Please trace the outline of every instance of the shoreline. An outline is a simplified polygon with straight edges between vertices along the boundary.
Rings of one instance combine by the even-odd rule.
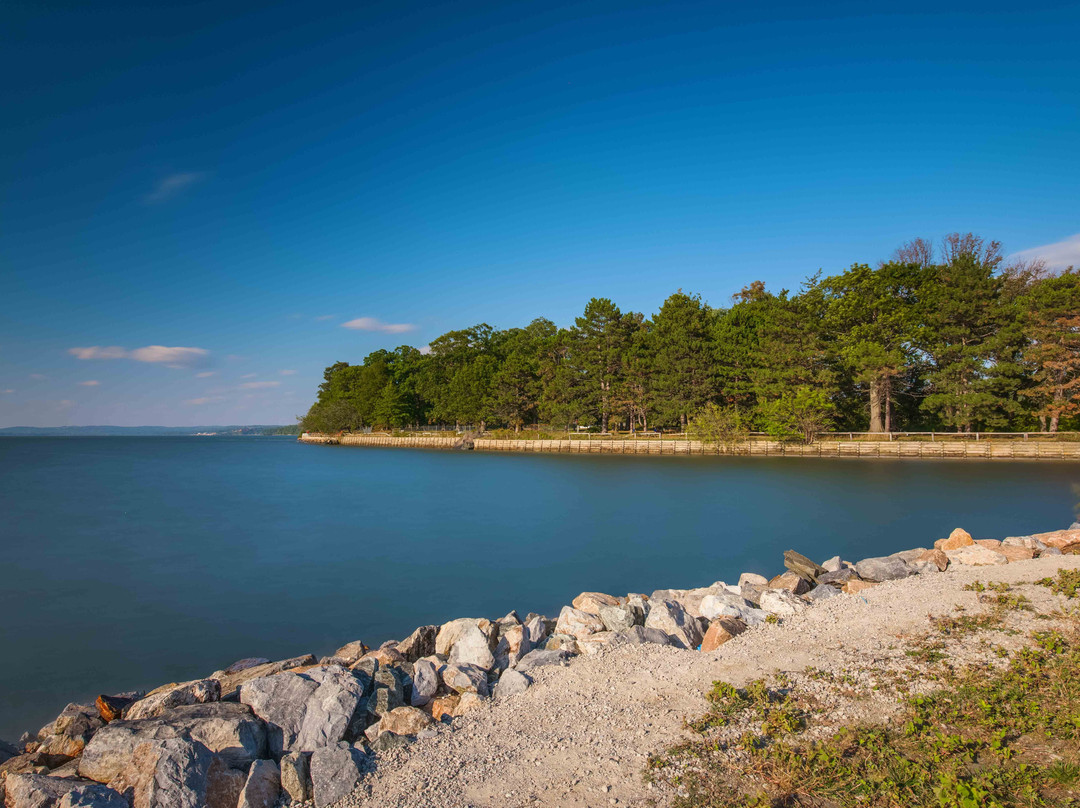
[[[1080,553],[1080,523],[1068,529],[1002,540],[976,539],[959,529],[930,548],[917,548],[853,563],[835,557],[819,564],[792,551],[783,554],[786,571],[770,579],[745,572],[736,584],[620,596],[585,591],[555,617],[509,614],[500,619],[460,618],[444,624],[418,627],[407,639],[370,649],[357,639],[318,661],[310,655],[274,662],[264,659],[243,659],[198,681],[168,684],[146,694],[101,695],[95,705],[71,705],[37,734],[0,748],[0,793],[7,792],[8,808],[23,808],[22,794],[60,788],[101,799],[100,805],[119,808],[121,796],[136,798],[160,767],[178,767],[192,774],[154,805],[178,804],[193,787],[210,808],[263,805],[272,808],[284,792],[296,805],[313,799],[320,808],[369,786],[373,773],[382,778],[390,761],[398,761],[413,742],[457,736],[459,727],[473,729],[496,709],[522,698],[536,682],[548,682],[578,658],[593,665],[612,655],[661,653],[706,658],[737,638],[741,643],[831,603],[865,601],[878,589],[948,580],[960,573],[996,574],[1037,558],[1042,565],[1076,566],[1077,560],[1061,555]],[[274,799],[238,804],[241,794],[261,788]]]
[[[310,445],[449,450],[467,450],[492,453],[603,454],[714,456],[903,459],[1037,460],[1080,461],[1080,442],[1004,439],[920,441],[887,441],[823,440],[807,445],[755,439],[731,448],[685,439],[512,439],[420,436],[400,437],[360,434],[329,436],[305,433],[297,438],[298,442]]]

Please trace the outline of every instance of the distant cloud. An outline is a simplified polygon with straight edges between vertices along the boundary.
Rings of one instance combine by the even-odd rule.
[[[321,322],[336,319],[337,315],[329,314],[331,315],[324,315],[316,316],[314,319]]]
[[[218,401],[223,400],[223,397],[217,396],[213,396],[209,397],[201,397],[185,400],[182,404],[190,406],[199,406]]]
[[[293,369],[286,369],[281,371],[280,369],[279,374],[283,376],[290,376],[294,375],[298,372]]]
[[[185,190],[201,181],[207,177],[207,172],[186,172],[172,174],[160,179],[153,191],[144,197],[144,201],[149,204],[155,204],[164,202],[174,198]]]
[[[246,379],[255,378],[258,374],[254,373],[250,373],[248,374],[243,375],[239,378]]]
[[[34,373],[35,374],[30,374],[29,378],[35,380],[44,380],[48,377],[42,374]]]
[[[130,350],[117,346],[108,346],[74,347],[67,352],[81,360],[109,360],[126,358],[145,363],[160,363],[175,368],[193,367],[203,363],[209,358],[209,352],[203,348],[191,347],[152,345]]]
[[[94,387],[100,385],[100,381],[96,380],[88,380],[84,381],[78,382],[79,385],[89,387]]]
[[[1024,250],[1014,254],[1009,258],[1023,260],[1031,260],[1040,258],[1044,260],[1049,269],[1063,269],[1069,266],[1080,267],[1080,232],[1056,242]]]
[[[341,324],[345,328],[355,330],[371,331],[392,334],[406,333],[417,329],[414,324],[403,323],[395,324],[382,322],[376,318],[368,317],[361,317]]]
[[[196,378],[207,378],[212,377],[216,375],[216,371],[205,371],[196,374]]]
[[[272,388],[280,386],[281,382],[277,381],[259,381],[255,382],[249,382],[239,385],[240,389],[244,389],[248,390]]]
[[[15,390],[13,389],[4,389],[2,392],[5,394],[11,394],[15,392]]]
[[[419,353],[422,355],[430,355],[431,351],[430,345],[425,345],[419,348]]]

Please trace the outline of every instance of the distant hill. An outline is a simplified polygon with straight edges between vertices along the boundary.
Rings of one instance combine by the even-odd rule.
[[[299,434],[299,428],[295,425],[218,425],[214,426],[171,427],[163,426],[138,426],[134,427],[112,426],[10,427],[0,429],[0,437],[89,436],[205,436],[221,435],[225,436],[250,435],[279,435]]]

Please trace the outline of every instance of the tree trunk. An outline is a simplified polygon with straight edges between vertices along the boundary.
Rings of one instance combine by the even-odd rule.
[[[883,421],[883,380],[879,377],[871,381],[869,387],[869,404],[870,410],[869,427],[868,431],[871,433],[880,433],[885,431],[885,427]]]
[[[1055,433],[1058,431],[1059,421],[1059,415],[1055,414],[1050,418],[1049,431],[1051,433]]]
[[[885,410],[885,431],[890,434],[893,431],[891,397],[891,379],[886,381]]]

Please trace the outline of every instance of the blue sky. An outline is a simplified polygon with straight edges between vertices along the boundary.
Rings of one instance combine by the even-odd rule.
[[[307,408],[325,365],[405,343],[421,346],[444,331],[482,321],[508,328],[542,315],[568,325],[590,296],[611,296],[622,308],[651,312],[680,287],[720,306],[752,279],[792,289],[808,274],[883,259],[906,238],[969,230],[1003,241],[1010,252],[1034,250],[1057,264],[1080,263],[1080,4],[906,4],[886,13],[859,4],[536,2],[418,4],[128,3],[6,2],[0,12],[3,123],[0,127],[0,425],[287,423]]]

